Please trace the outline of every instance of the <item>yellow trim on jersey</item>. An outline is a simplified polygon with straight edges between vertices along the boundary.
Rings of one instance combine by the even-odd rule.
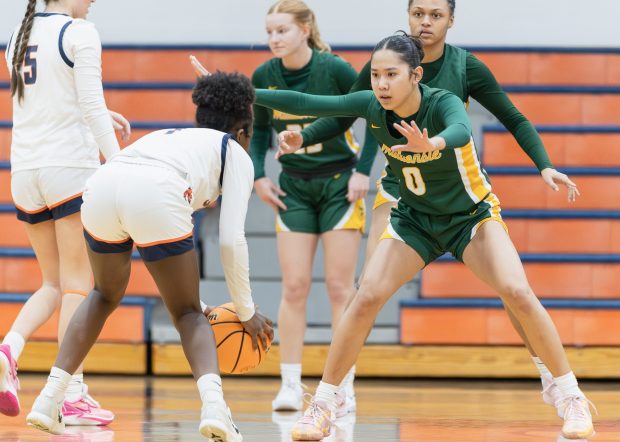
[[[349,208],[341,219],[332,230],[358,230],[362,233],[365,233],[365,221],[366,217],[365,202],[363,199],[359,199],[354,203],[350,204]]]
[[[396,232],[393,228],[391,224],[388,223],[387,227],[386,228],[381,236],[379,240],[388,239],[392,239],[397,240],[403,242],[405,242]]]
[[[279,213],[276,217],[275,224],[275,229],[276,233],[285,232],[290,232],[290,230],[283,221]]]
[[[491,217],[497,218],[501,218],[501,214],[500,213],[501,211],[500,202],[496,195],[492,193],[489,193],[487,197],[486,197],[484,201],[490,205],[489,212],[491,215]]]
[[[360,146],[356,139],[355,139],[353,130],[351,128],[344,132],[345,138],[346,143],[353,153],[357,154],[360,150]]]
[[[470,142],[466,145],[460,148],[455,149],[458,166],[464,186],[471,199],[476,203],[481,202],[491,190],[490,184],[484,175],[476,154],[476,151],[473,139],[470,138]]]
[[[373,206],[373,210],[374,210],[383,205],[388,203],[395,204],[398,200],[384,190],[380,180],[377,183],[378,190],[375,198]]]
[[[472,240],[476,234],[481,226],[487,222],[490,221],[495,221],[501,224],[501,225],[508,234],[509,232],[508,228],[507,226],[501,217],[499,218],[491,217],[493,218],[487,218],[481,221],[472,229],[471,236]]]
[[[472,230],[470,238],[474,237],[481,226],[485,223],[492,220],[499,222],[507,233],[509,233],[509,229],[503,220],[501,216],[501,209],[500,202],[497,196],[493,193],[489,193],[489,195],[483,201],[491,206],[488,210],[490,215],[490,217],[483,220],[476,224]]]

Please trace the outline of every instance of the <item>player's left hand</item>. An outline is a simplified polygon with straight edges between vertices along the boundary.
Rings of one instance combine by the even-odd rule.
[[[419,153],[423,153],[441,149],[443,148],[438,145],[439,138],[429,138],[427,129],[420,130],[414,120],[410,124],[403,120],[401,123],[394,123],[394,128],[403,136],[407,139],[407,144],[403,145],[396,145],[391,147],[391,150],[395,152],[401,151]]]
[[[190,63],[194,69],[195,72],[199,77],[212,75],[211,74],[198,60],[194,55],[190,55],[189,60],[190,58]]]
[[[568,190],[568,202],[575,202],[576,198],[581,195],[576,184],[570,180],[568,176],[552,168],[546,168],[541,171],[541,175],[546,184],[550,187],[555,191],[559,191],[558,183],[567,186]]]
[[[113,126],[115,130],[120,132],[122,141],[126,142],[130,139],[131,133],[131,126],[129,122],[122,114],[109,110],[108,111],[111,117]]]
[[[361,199],[365,198],[369,190],[370,184],[370,177],[361,173],[357,172],[353,172],[348,182],[348,187],[347,200],[351,203]]]
[[[244,329],[251,335],[253,348],[254,350],[258,350],[258,341],[259,338],[265,352],[269,347],[268,342],[272,342],[274,337],[273,322],[268,318],[259,312],[257,308],[253,317],[248,320],[249,321],[242,322]]]
[[[275,155],[276,160],[280,158],[281,156],[294,153],[303,147],[303,136],[300,131],[292,131],[286,130],[278,133],[278,150]]]

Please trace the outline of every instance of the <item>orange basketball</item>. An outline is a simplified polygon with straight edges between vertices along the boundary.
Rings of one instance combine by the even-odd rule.
[[[220,370],[222,373],[233,374],[238,374],[247,372],[257,367],[264,358],[269,348],[264,349],[259,341],[258,351],[253,349],[251,336],[243,327],[237,315],[233,303],[227,303],[214,308],[209,314],[208,318],[213,330],[215,337]],[[272,343],[268,341],[269,347]]]

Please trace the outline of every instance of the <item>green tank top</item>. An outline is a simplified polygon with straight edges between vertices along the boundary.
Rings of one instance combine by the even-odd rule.
[[[428,129],[429,137],[440,136],[446,140],[446,149],[425,153],[392,152],[391,146],[406,143],[405,137],[395,138],[389,130],[390,120],[394,120],[393,112],[383,109],[371,90],[341,96],[321,97],[286,91],[256,90],[256,104],[289,112],[299,112],[303,109],[317,116],[358,116],[366,119],[374,136],[379,142],[393,172],[399,179],[401,200],[419,212],[435,215],[442,215],[468,212],[491,192],[490,180],[481,166],[471,134],[471,125],[462,101],[451,92],[420,85],[422,96],[420,108],[413,117],[417,125]]]
[[[273,90],[293,90],[318,95],[339,95],[347,93],[357,77],[357,72],[346,62],[333,54],[314,50],[309,64],[298,71],[287,71],[279,58],[274,58],[259,66],[253,76],[252,81],[255,87]],[[301,173],[320,173],[340,164],[351,168],[355,165],[357,152],[359,148],[355,141],[351,129],[325,141],[308,146],[300,150],[296,154],[284,156],[280,158],[283,169]],[[254,136],[251,142],[250,152],[254,164],[256,180],[264,175],[264,166],[265,156],[269,146],[269,136],[265,138],[265,130],[270,136],[272,128],[278,133],[287,130],[302,130],[318,118],[314,115],[304,111],[293,113],[255,108]]]
[[[467,51],[463,49],[446,44],[441,58],[431,63],[422,64],[424,72],[421,82],[432,88],[436,88],[448,90],[460,98],[464,103],[468,102],[469,97],[467,83],[467,74],[466,69]]]

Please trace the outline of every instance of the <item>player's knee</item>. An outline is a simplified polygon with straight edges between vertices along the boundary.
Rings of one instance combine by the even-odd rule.
[[[173,321],[175,324],[188,319],[192,320],[196,320],[196,315],[200,316],[204,316],[199,304],[190,304],[192,305],[175,306],[169,308],[169,312]]]
[[[504,286],[501,291],[504,297],[506,303],[510,305],[512,310],[516,313],[522,313],[526,314],[532,310],[532,306],[536,299],[534,293],[526,282],[514,282]]]
[[[362,286],[358,291],[353,302],[349,308],[355,308],[358,315],[367,314],[373,314],[377,312],[381,309],[384,297],[380,289],[371,288]]]
[[[297,306],[305,306],[311,285],[311,280],[304,278],[294,278],[283,281],[283,300],[290,304]]]
[[[347,302],[348,298],[353,293],[354,287],[352,282],[345,282],[342,278],[332,277],[328,277],[325,282],[330,300],[333,304],[341,304]]]

